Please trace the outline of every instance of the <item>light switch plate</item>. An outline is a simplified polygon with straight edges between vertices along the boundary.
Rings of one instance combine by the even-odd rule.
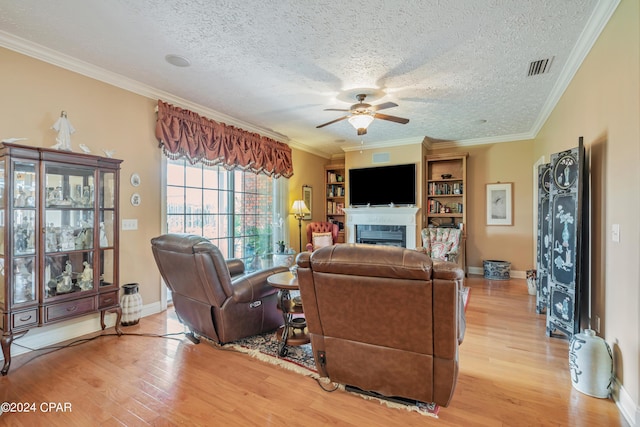
[[[122,230],[137,230],[138,228],[138,224],[137,219],[123,219],[122,222]]]
[[[611,237],[613,242],[620,242],[620,225],[618,224],[612,224],[611,231]]]

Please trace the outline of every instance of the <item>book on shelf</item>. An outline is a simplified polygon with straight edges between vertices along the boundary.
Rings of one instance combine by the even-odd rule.
[[[428,184],[428,195],[459,195],[463,194],[463,182],[446,183],[442,183],[432,182]]]
[[[342,175],[338,174],[334,172],[327,172],[327,182],[329,183],[333,183],[342,182]]]
[[[343,186],[339,185],[328,185],[327,188],[327,197],[344,197],[345,194],[345,190]]]
[[[463,213],[463,203],[448,203],[444,204],[437,200],[431,199],[433,200],[429,200],[428,207],[428,212],[433,214],[438,213]]]
[[[343,215],[344,213],[344,203],[331,201],[327,201],[327,214],[332,215]]]

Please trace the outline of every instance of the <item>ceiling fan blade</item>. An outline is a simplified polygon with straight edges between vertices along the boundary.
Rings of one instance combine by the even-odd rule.
[[[380,104],[371,106],[370,110],[372,111],[376,111],[389,108],[396,107],[398,106],[398,104],[391,102],[387,102]]]
[[[401,118],[399,117],[382,114],[376,113],[374,116],[375,118],[394,122],[403,124],[407,124],[409,121],[409,119]]]
[[[335,109],[332,108],[328,109],[324,109],[324,111],[341,111],[346,112],[351,110],[347,109]]]
[[[316,128],[321,128],[328,125],[341,121],[348,118],[348,116],[344,116],[329,122],[316,126]]]

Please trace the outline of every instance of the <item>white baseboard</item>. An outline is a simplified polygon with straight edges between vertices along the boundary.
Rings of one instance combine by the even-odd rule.
[[[637,425],[637,421],[640,416],[640,406],[637,406],[631,397],[619,381],[618,378],[615,378],[612,394],[615,402],[620,412],[631,427],[635,427]]]
[[[526,271],[510,270],[510,278],[522,279],[526,279]],[[473,267],[469,266],[468,268],[467,266],[468,274],[480,275],[484,275],[484,268],[482,267]]]
[[[36,350],[85,335],[101,331],[100,318],[99,312],[94,314],[83,316],[72,320],[29,330],[25,335],[19,338],[15,338],[11,347],[11,353],[12,357],[27,353],[32,349]],[[162,311],[160,302],[148,304],[143,306],[141,316],[145,317]],[[107,329],[115,326],[116,317],[116,313],[109,313],[105,315],[105,323]],[[5,360],[0,353],[0,360]]]

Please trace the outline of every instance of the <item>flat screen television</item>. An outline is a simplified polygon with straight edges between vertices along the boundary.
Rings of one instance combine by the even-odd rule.
[[[350,169],[348,177],[349,193],[349,205],[356,206],[381,206],[393,204],[398,205],[416,205],[416,164],[403,164],[398,165]]]

